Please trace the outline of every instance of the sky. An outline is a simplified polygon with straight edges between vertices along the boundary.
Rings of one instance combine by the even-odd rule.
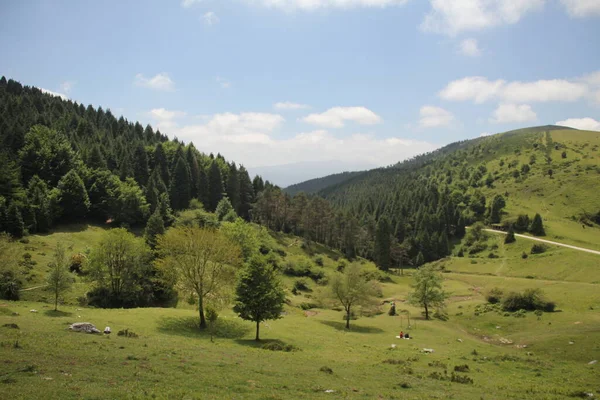
[[[147,123],[208,153],[220,153],[252,170],[288,164],[307,173],[295,180],[346,170],[388,165],[452,142],[528,126],[555,124],[600,131],[600,0],[193,0],[95,1],[5,0],[0,3],[0,74],[87,105],[101,106],[132,121]]]

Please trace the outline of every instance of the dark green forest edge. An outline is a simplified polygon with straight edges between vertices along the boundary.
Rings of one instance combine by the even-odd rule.
[[[501,157],[499,169],[490,172],[485,163],[497,157],[499,139],[482,138],[454,143],[434,152],[418,156],[390,167],[359,173],[346,173],[322,179],[331,184],[312,196],[300,191],[293,196],[258,176],[252,180],[245,168],[216,155],[202,153],[191,144],[185,144],[147,126],[114,116],[110,111],[44,94],[39,90],[2,77],[0,84],[0,228],[16,239],[32,233],[48,232],[52,227],[65,223],[86,221],[143,232],[147,243],[153,249],[158,236],[177,221],[182,225],[216,226],[221,221],[234,221],[238,216],[245,221],[258,223],[266,228],[302,237],[307,244],[316,242],[341,251],[349,260],[359,257],[374,260],[380,269],[386,271],[392,267],[418,266],[450,256],[455,242],[465,234],[465,227],[479,221],[489,225],[503,223],[504,228],[544,235],[542,216],[515,215],[505,219],[505,209],[512,193],[490,193],[498,182],[509,180],[520,182],[536,167],[552,177],[550,150],[559,150],[562,144],[552,142],[550,131],[565,128],[550,126],[501,134],[506,153],[518,157],[526,146],[535,151],[527,164]],[[137,306],[172,304],[173,289],[153,279],[154,272],[140,278],[142,289],[133,299],[108,293],[104,287],[100,293],[89,293],[91,304],[103,306]],[[14,296],[21,284],[18,276],[4,275],[3,284]],[[587,224],[600,223],[599,208],[578,216]],[[474,248],[459,248],[454,253],[477,252]]]

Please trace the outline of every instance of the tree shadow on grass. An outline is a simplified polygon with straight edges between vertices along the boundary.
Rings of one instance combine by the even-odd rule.
[[[44,310],[44,315],[50,317],[69,317],[73,316],[73,313],[71,312],[67,312],[59,310],[55,311],[56,310],[46,310],[45,312]]]
[[[353,325],[352,321],[351,321],[349,330],[345,328],[345,322],[329,321],[325,321],[321,320],[320,323],[327,325],[341,331],[344,331],[356,333],[382,333],[385,331],[377,327],[365,326],[361,326]]]
[[[194,338],[210,338],[210,331],[208,328],[201,330],[199,327],[199,317],[162,317],[158,323],[158,331],[162,333],[170,334]],[[218,319],[214,328],[214,338],[227,338],[231,339],[240,338],[249,332],[250,328],[241,322],[227,319]]]

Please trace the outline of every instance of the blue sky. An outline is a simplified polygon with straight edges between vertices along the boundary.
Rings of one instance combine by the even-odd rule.
[[[0,74],[88,104],[100,105],[130,119],[149,123],[171,136],[193,142],[202,151],[220,153],[251,168],[293,163],[336,162],[343,169],[386,165],[451,142],[526,126],[563,122],[576,127],[600,130],[600,0],[265,0],[25,1],[1,1],[0,49]]]

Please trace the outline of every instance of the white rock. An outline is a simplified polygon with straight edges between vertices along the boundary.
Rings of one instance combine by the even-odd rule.
[[[38,311],[34,309],[31,309],[30,312],[35,313],[39,312]]]
[[[587,364],[591,365],[595,364],[599,361],[595,360],[592,360],[594,361],[591,361]]]
[[[457,341],[462,343],[464,341],[461,339],[457,339]]]
[[[391,348],[393,349],[396,348],[396,344],[391,344]]]
[[[425,348],[424,347],[422,351],[425,353],[433,353],[434,351],[434,349]]]
[[[101,333],[94,325],[88,322],[83,322],[79,323],[74,323],[70,325],[69,330],[76,331],[76,332],[95,333]]]
[[[111,332],[111,328],[107,326],[106,328],[105,326],[104,333],[106,334],[110,334]]]
[[[334,393],[335,391],[336,390],[327,389],[329,390],[325,390],[325,393]]]

